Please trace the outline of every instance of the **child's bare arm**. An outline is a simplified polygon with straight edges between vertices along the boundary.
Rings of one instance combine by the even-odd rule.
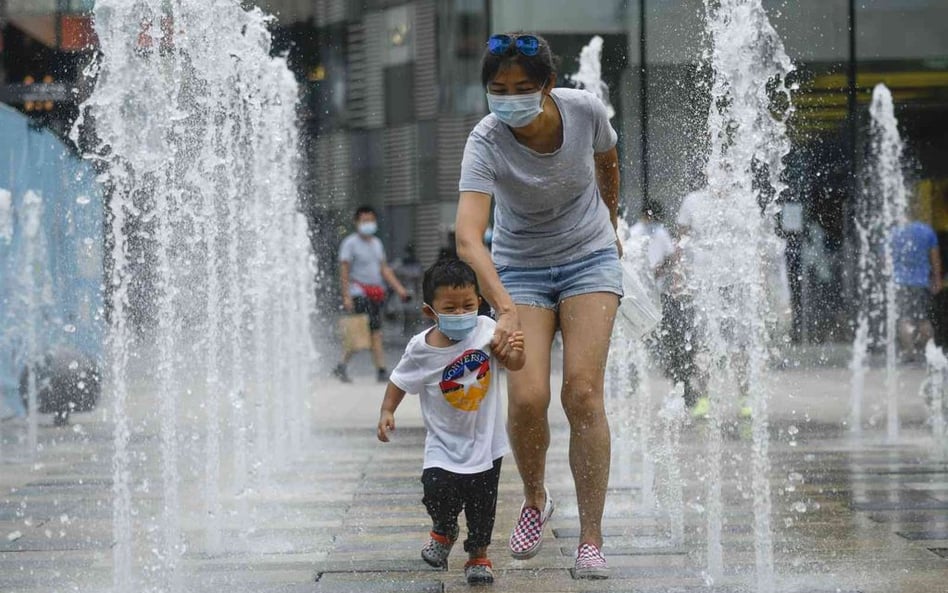
[[[380,417],[377,429],[377,438],[383,442],[389,442],[388,432],[395,430],[394,414],[403,399],[406,392],[399,388],[390,381],[387,386],[384,398],[381,407]]]
[[[507,356],[502,358],[498,355],[498,360],[509,370],[516,371],[522,369],[525,363],[524,346],[524,337],[522,331],[516,331],[509,336],[508,340],[508,344],[510,348]]]

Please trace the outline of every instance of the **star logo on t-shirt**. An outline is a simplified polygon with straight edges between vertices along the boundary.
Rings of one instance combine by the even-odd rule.
[[[491,377],[489,356],[481,350],[472,349],[465,352],[445,367],[439,386],[447,402],[455,408],[464,411],[478,411],[481,402],[486,395],[490,385]]]

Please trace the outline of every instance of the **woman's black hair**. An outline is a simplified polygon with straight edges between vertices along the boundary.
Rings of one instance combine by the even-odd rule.
[[[430,305],[434,302],[436,289],[444,287],[461,288],[470,286],[479,291],[475,272],[468,264],[456,257],[446,256],[439,259],[425,271],[422,286],[424,302]]]
[[[544,86],[555,72],[559,63],[559,58],[553,55],[548,42],[541,36],[530,33],[540,41],[537,54],[533,56],[527,56],[520,53],[516,48],[516,43],[511,43],[505,54],[497,55],[492,54],[486,48],[482,60],[482,70],[481,74],[482,86],[486,88],[490,81],[496,76],[499,71],[508,67],[513,64],[519,64],[528,78],[539,86]],[[505,33],[515,40],[518,37],[528,33],[518,32],[516,33]]]

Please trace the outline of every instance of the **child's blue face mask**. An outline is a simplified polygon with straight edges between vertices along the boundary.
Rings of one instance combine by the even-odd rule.
[[[477,325],[477,311],[459,314],[445,314],[439,313],[430,305],[428,305],[437,317],[438,323],[438,328],[445,336],[454,341],[461,341],[470,335]]]

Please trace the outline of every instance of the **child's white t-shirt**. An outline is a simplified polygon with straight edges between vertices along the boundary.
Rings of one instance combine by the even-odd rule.
[[[419,333],[411,339],[401,360],[391,374],[390,381],[407,393],[419,393],[422,413],[427,432],[424,457],[424,468],[437,467],[456,473],[467,474],[483,472],[492,468],[494,460],[510,452],[499,397],[499,363],[490,354],[489,346],[496,325],[495,320],[480,315],[476,328],[463,340],[443,349],[426,344],[425,336],[431,329]]]

